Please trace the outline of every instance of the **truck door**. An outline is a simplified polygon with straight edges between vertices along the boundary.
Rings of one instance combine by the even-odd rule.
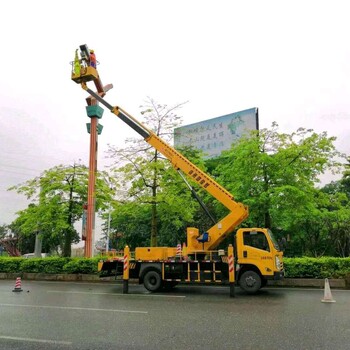
[[[258,267],[262,275],[272,275],[274,270],[273,262],[273,258],[270,245],[266,236],[263,231],[252,230],[250,231],[244,231],[243,236],[242,249],[238,249],[238,264],[250,264],[254,265]]]

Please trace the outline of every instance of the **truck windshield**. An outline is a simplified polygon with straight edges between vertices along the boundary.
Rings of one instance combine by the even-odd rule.
[[[267,230],[270,238],[276,250],[280,251],[280,248],[278,243],[271,230],[269,229]]]

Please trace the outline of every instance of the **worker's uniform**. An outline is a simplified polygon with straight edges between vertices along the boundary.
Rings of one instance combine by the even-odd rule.
[[[91,66],[95,68],[96,68],[96,57],[94,53],[90,53],[90,66]]]

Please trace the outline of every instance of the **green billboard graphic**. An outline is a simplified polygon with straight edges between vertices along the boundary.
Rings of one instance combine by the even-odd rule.
[[[206,158],[213,158],[219,156],[222,151],[230,149],[231,145],[244,135],[248,133],[252,130],[259,130],[258,109],[254,107],[249,109],[214,118],[196,123],[180,127],[174,130],[174,144],[175,148],[186,146],[191,146],[204,152]]]

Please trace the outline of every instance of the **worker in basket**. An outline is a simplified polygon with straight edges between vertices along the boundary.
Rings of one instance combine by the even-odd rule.
[[[90,66],[94,68],[96,68],[96,57],[94,51],[95,50],[90,50]]]

